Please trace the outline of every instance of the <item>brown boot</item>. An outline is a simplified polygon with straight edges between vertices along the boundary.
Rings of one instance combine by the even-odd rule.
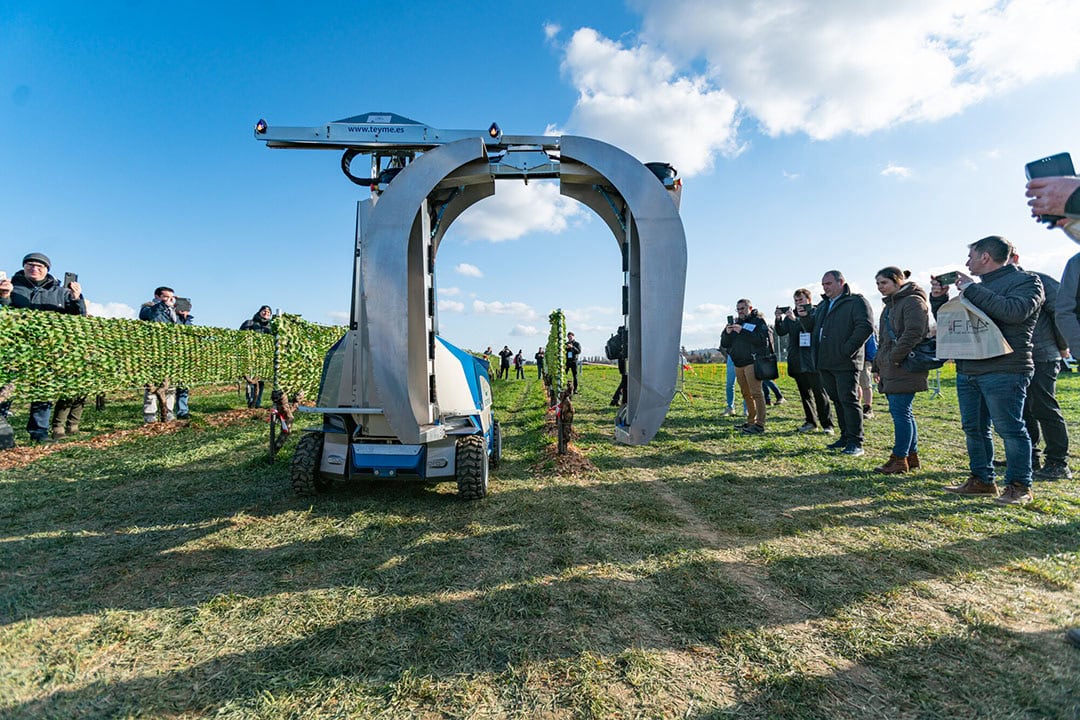
[[[920,468],[920,463],[919,458],[917,452],[912,452],[906,457],[907,465],[909,470],[914,470]]]
[[[944,490],[951,493],[965,495],[972,495],[996,497],[999,495],[999,490],[995,483],[991,482],[987,482],[976,476],[972,475],[963,483],[959,485],[949,486],[945,487]]]
[[[885,474],[898,474],[907,472],[909,468],[908,461],[906,457],[890,454],[888,461],[882,465],[874,469],[875,472]]]

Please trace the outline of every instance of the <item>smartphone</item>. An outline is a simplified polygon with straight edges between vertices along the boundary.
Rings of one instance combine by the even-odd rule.
[[[190,312],[192,306],[191,299],[184,297],[175,297],[175,302],[174,309],[179,312]]]
[[[734,316],[730,315],[728,316],[727,317],[727,324],[732,326],[735,322]]]
[[[1029,163],[1025,165],[1025,171],[1028,181],[1034,178],[1043,177],[1071,176],[1076,175],[1070,154],[1066,152],[1040,159]]]
[[[809,315],[813,312],[813,305],[808,303],[803,305],[802,304],[802,308],[805,313]]]
[[[65,272],[63,286],[70,289],[71,283],[79,281],[77,273]]]
[[[0,270],[0,281],[7,280],[7,275],[6,271],[4,271]]]
[[[776,308],[779,313],[785,314],[791,310],[791,306],[779,306]]]
[[[1029,163],[1025,165],[1025,173],[1028,180],[1035,178],[1045,177],[1074,176],[1075,171],[1070,154],[1066,152],[1040,159]],[[1052,226],[1065,217],[1056,215],[1040,215],[1037,220]]]
[[[943,273],[933,277],[940,285],[945,286],[954,284],[958,278],[958,272],[954,271]]]

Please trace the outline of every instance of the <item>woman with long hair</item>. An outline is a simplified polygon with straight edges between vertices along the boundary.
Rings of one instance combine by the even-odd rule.
[[[903,271],[892,265],[879,271],[876,276],[877,288],[883,297],[884,309],[880,316],[878,337],[879,347],[872,368],[880,389],[886,396],[894,427],[894,444],[888,461],[876,468],[876,472],[888,474],[903,473],[919,467],[917,427],[912,409],[915,393],[928,390],[927,371],[910,372],[902,364],[914,347],[929,334],[929,309],[926,291],[909,279],[911,271]]]

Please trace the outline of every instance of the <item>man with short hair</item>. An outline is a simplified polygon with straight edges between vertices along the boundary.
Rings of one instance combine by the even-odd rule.
[[[754,360],[757,355],[763,356],[769,351],[770,335],[768,323],[761,313],[753,308],[751,301],[744,298],[737,301],[736,308],[738,315],[734,322],[727,325],[721,337],[721,347],[728,351],[735,367],[735,376],[749,413],[747,422],[739,426],[743,433],[750,435],[759,435],[765,433],[766,413],[762,382],[755,373]]]
[[[161,420],[167,422],[175,420],[174,409],[176,397],[176,388],[170,387],[167,380],[154,385],[147,384],[144,389],[144,405],[143,409],[144,423],[153,423],[159,418],[159,400]],[[144,321],[176,324],[180,321],[175,309],[175,294],[172,288],[160,285],[154,292],[154,299],[143,304],[139,313],[139,319]]]
[[[508,379],[511,360],[513,356],[513,352],[509,349],[508,345],[504,345],[504,347],[498,354],[500,358],[500,366],[498,376],[499,379]]]
[[[23,269],[15,273],[11,280],[0,282],[0,303],[18,309],[38,310],[77,315],[86,315],[86,305],[81,293],[81,285],[75,280],[65,287],[49,273],[51,261],[44,253],[32,252],[23,257]],[[33,442],[40,443],[50,442],[50,418],[54,403],[46,401],[30,402],[27,430]],[[73,430],[77,430],[83,406],[79,398],[61,398],[65,410],[64,427],[71,421]]]
[[[837,418],[841,433],[839,439],[826,447],[851,456],[863,456],[863,413],[858,394],[858,376],[865,362],[864,345],[874,331],[872,308],[864,296],[852,292],[840,270],[829,270],[822,277],[823,300],[810,315],[803,306],[797,306],[797,314],[803,329],[811,332],[811,349],[823,388],[835,406]]]
[[[578,389],[578,369],[579,360],[582,350],[580,343],[575,338],[574,333],[568,331],[565,345],[566,369],[572,374],[572,383],[573,393],[577,393]]]
[[[999,504],[1025,504],[1032,499],[1031,440],[1023,419],[1023,409],[1029,384],[1034,371],[1032,335],[1045,294],[1039,277],[1008,263],[1014,248],[1004,237],[987,236],[970,245],[966,266],[974,276],[980,277],[980,284],[964,273],[958,273],[956,284],[962,297],[990,317],[1012,349],[1008,354],[980,360],[957,360],[957,396],[969,459],[970,476],[962,483],[944,488],[949,492],[963,495],[992,496]],[[1004,443],[1006,459],[1006,487],[1000,495],[995,481],[994,450],[990,427],[991,422]],[[949,298],[948,287],[931,278],[931,307],[935,316]]]

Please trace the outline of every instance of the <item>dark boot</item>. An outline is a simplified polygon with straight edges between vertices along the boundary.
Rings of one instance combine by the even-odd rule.
[[[918,453],[913,451],[907,457],[907,464],[909,470],[914,470],[920,468],[920,463]]]
[[[909,468],[908,461],[906,457],[890,454],[888,461],[882,465],[874,469],[876,473],[891,474],[897,474],[906,473]]]

